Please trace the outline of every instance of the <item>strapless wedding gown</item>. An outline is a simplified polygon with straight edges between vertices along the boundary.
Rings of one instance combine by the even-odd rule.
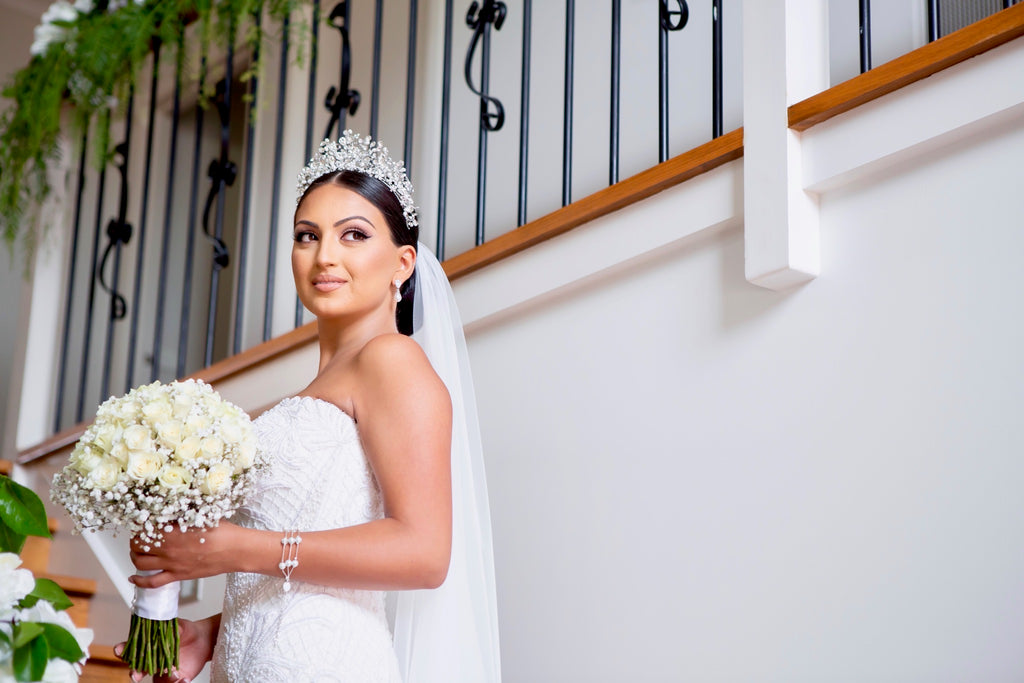
[[[213,683],[268,683],[303,682],[400,683],[399,668],[385,612],[385,592],[326,587],[292,580],[290,592],[283,591],[283,577],[237,572],[228,576],[222,619],[213,659],[212,678]],[[231,521],[250,528],[307,532],[351,526],[383,517],[380,490],[367,463],[353,419],[330,402],[310,397],[292,397],[282,401],[255,420],[260,446],[269,455],[270,466],[260,474],[249,503]]]

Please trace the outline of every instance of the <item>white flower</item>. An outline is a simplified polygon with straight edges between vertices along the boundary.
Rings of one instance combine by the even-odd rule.
[[[158,476],[158,481],[163,487],[172,492],[186,489],[191,483],[193,479],[193,475],[186,469],[178,465],[172,465],[168,464],[163,467]]]
[[[224,464],[218,463],[210,467],[200,488],[202,493],[208,495],[214,495],[219,493],[225,489],[230,484],[232,473],[231,468]]]
[[[181,392],[176,392],[173,396],[172,401],[172,405],[174,417],[181,420],[185,419],[188,415],[194,403],[193,397]]]
[[[240,473],[254,465],[257,452],[257,447],[255,441],[250,438],[238,444],[236,451],[235,465],[234,469],[235,473]]]
[[[92,0],[76,0],[74,3],[74,7],[78,12],[83,14],[87,14],[93,10],[94,6]]]
[[[179,420],[169,419],[156,424],[156,429],[159,439],[168,447],[172,449],[176,448],[181,442],[184,436],[184,426]]]
[[[158,453],[151,451],[132,451],[129,456],[127,471],[128,476],[135,481],[147,481],[155,479],[160,471],[164,464],[164,458]]]
[[[193,460],[198,456],[202,440],[196,436],[189,436],[182,441],[174,450],[173,454],[175,459],[181,462],[188,462]]]
[[[64,0],[59,0],[51,4],[41,17],[42,24],[51,24],[56,21],[73,22],[77,19],[78,13],[74,6]]]
[[[135,424],[126,428],[123,433],[122,438],[125,445],[130,451],[143,451],[152,449],[151,431],[145,425]]]
[[[55,624],[67,630],[76,640],[81,649],[86,652],[93,639],[93,630],[86,628],[77,628],[66,611],[56,611],[50,603],[44,600],[40,600],[33,607],[21,610],[18,616],[20,620]]]
[[[78,683],[79,676],[73,664],[61,659],[51,659],[48,663],[43,676],[41,683]]]
[[[111,450],[114,443],[122,438],[122,428],[113,422],[108,422],[98,426],[93,441],[93,445],[105,453]]]
[[[104,460],[90,472],[87,478],[87,485],[105,491],[109,491],[117,484],[121,477],[121,467],[119,463],[112,459],[104,459]]]
[[[156,424],[172,417],[173,411],[172,405],[165,395],[160,398],[146,403],[142,406],[142,413],[151,424]]]
[[[245,429],[246,425],[237,419],[227,418],[220,421],[220,434],[224,441],[228,443],[237,443],[241,441],[245,435]]]
[[[27,569],[18,569],[21,563],[20,557],[14,553],[0,553],[0,610],[6,610],[12,607],[33,590],[35,583],[32,573]]]
[[[58,42],[63,42],[65,36],[67,32],[65,28],[48,24],[42,24],[35,27],[34,34],[35,38],[30,48],[30,55],[35,56],[44,54],[51,43]]]
[[[185,425],[187,432],[194,434],[202,433],[208,430],[211,426],[212,422],[208,415],[201,413],[192,413],[186,420]]]
[[[103,461],[102,454],[89,445],[83,445],[80,451],[78,448],[73,452],[69,463],[72,468],[84,476],[86,476]]]
[[[202,439],[200,447],[201,454],[206,457],[214,458],[218,458],[223,454],[224,448],[224,442],[219,438],[215,436],[211,436]]]

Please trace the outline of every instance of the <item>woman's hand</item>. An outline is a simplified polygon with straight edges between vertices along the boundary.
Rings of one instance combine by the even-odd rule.
[[[179,665],[176,671],[170,675],[158,675],[153,678],[154,683],[169,683],[188,682],[195,678],[212,658],[220,623],[220,614],[195,622],[179,618],[180,644]],[[142,681],[144,674],[133,671],[130,678],[134,681]],[[119,657],[123,651],[124,643],[119,643],[114,649]]]
[[[144,550],[144,545],[136,538],[131,541],[131,559],[137,569],[143,571],[157,570],[161,573],[148,576],[134,575],[128,578],[134,585],[145,588],[155,588],[174,581],[212,576],[240,570],[240,548],[239,539],[248,530],[226,522],[221,522],[218,526],[204,531],[198,530],[180,531],[176,526],[169,532],[164,532],[164,537],[159,546],[149,545],[149,550]]]

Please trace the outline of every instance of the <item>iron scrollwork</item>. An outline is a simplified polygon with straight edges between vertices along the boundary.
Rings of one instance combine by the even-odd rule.
[[[351,52],[349,35],[347,23],[347,0],[343,0],[336,5],[329,16],[329,23],[340,32],[342,44],[341,55],[341,70],[339,87],[331,86],[325,98],[325,106],[331,114],[324,137],[331,138],[331,132],[337,123],[339,136],[343,127],[342,114],[354,115],[360,103],[361,97],[358,91],[349,87],[351,72]]]
[[[127,167],[128,143],[123,141],[115,147],[115,165],[119,171],[121,180],[118,216],[110,220],[106,227],[108,241],[96,273],[96,277],[102,289],[111,296],[111,309],[110,316],[112,320],[121,320],[127,315],[127,307],[125,297],[116,290],[117,283],[113,282],[108,286],[104,277],[107,262],[111,252],[123,245],[129,244],[133,230],[132,225],[126,221],[128,189]]]
[[[485,131],[494,132],[500,130],[504,124],[505,114],[502,102],[483,91],[483,83],[479,89],[472,84],[472,62],[477,46],[484,34],[493,24],[494,30],[500,30],[507,15],[507,8],[505,3],[498,0],[484,0],[482,5],[474,0],[467,11],[466,23],[474,32],[466,57],[464,69],[465,80],[470,90],[480,98],[480,118],[481,126]],[[482,63],[482,70],[488,69],[490,64]]]
[[[660,22],[663,29],[667,31],[679,31],[685,27],[689,18],[689,9],[686,0],[676,0],[677,9],[669,10],[669,0],[660,0]]]
[[[229,250],[224,241],[211,230],[210,222],[211,210],[216,199],[225,186],[232,186],[237,176],[237,165],[228,158],[227,131],[230,123],[230,104],[226,97],[226,84],[223,80],[217,83],[214,104],[218,113],[222,130],[220,156],[212,161],[207,169],[211,184],[205,203],[202,222],[204,235],[213,245],[213,267],[217,270],[227,267],[230,261]]]

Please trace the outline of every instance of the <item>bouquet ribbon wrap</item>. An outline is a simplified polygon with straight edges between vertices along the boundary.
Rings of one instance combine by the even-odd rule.
[[[180,590],[180,583],[176,581],[157,588],[146,588],[136,587],[133,605],[133,613],[145,619],[156,621],[167,621],[178,617],[178,602]],[[157,574],[159,570],[138,571],[138,575],[149,576]]]

